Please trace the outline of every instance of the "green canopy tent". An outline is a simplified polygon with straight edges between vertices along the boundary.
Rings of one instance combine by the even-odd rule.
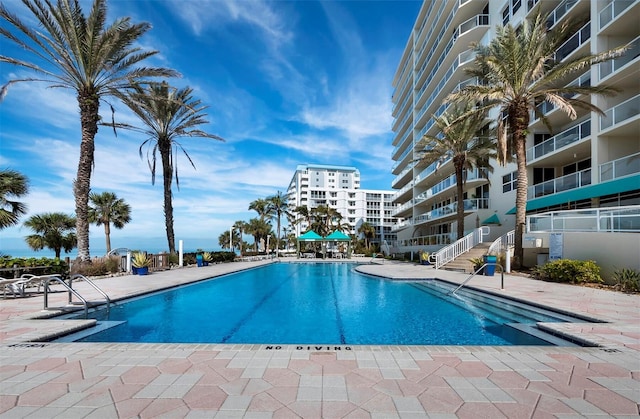
[[[324,237],[321,236],[314,231],[311,230],[298,237],[297,242],[297,257],[300,258],[300,246],[302,242],[320,242],[323,250],[323,255],[325,252],[325,244],[328,242],[347,242],[347,257],[350,258],[351,256],[351,238],[347,235],[339,231],[335,231],[328,236]]]
[[[328,242],[342,242],[347,242],[347,258],[351,259],[351,238],[343,232],[337,230],[333,232],[330,235],[326,236],[324,240]]]

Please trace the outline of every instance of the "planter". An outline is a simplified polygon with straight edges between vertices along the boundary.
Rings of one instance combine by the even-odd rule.
[[[496,267],[497,260],[497,256],[493,255],[485,255],[483,258],[485,263],[489,263],[488,264],[484,269],[484,275],[487,276],[494,276]]]
[[[149,267],[148,267],[144,266],[146,267],[132,268],[135,269],[137,274],[140,275],[148,275],[149,271]]]

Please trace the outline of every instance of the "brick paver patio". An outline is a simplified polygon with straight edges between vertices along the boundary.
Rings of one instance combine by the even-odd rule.
[[[640,398],[640,297],[604,290],[541,282],[505,274],[504,289],[500,289],[500,276],[472,278],[469,286],[591,317],[607,323],[546,324],[556,331],[601,345],[597,347],[539,347],[373,346],[176,344],[39,343],[44,338],[87,326],[88,320],[34,319],[51,315],[43,310],[42,294],[24,298],[8,298],[0,301],[0,418],[184,418],[450,418],[639,417]],[[98,280],[98,284],[116,299],[257,266],[266,262],[243,262],[155,273],[147,277],[126,276]],[[390,262],[371,264],[367,261],[357,269],[370,274],[399,279],[435,277],[456,283],[463,281],[467,275],[416,265]],[[50,305],[62,304],[66,294],[54,292]]]

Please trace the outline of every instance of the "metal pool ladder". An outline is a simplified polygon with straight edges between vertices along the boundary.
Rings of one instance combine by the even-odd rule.
[[[482,271],[486,267],[492,265],[500,268],[501,278],[501,289],[504,289],[504,268],[499,263],[495,262],[488,262],[485,263],[462,282],[459,286],[449,293],[449,295],[453,295],[461,288],[465,285],[477,274]]]
[[[107,317],[109,314],[109,310],[111,301],[107,294],[92,281],[81,274],[76,274],[71,276],[68,284],[58,275],[51,275],[45,278],[44,289],[44,309],[48,310],[48,302],[49,282],[54,281],[62,285],[68,292],[68,306],[82,304],[84,308],[84,314],[86,319],[88,316],[88,310],[89,306],[95,306],[106,303]],[[72,285],[74,279],[81,279],[88,284],[103,296],[105,300],[96,302],[94,301],[87,301]],[[75,296],[80,302],[73,302],[73,296]]]

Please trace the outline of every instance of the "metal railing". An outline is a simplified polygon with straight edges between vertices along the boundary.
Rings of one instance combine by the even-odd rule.
[[[501,236],[494,241],[487,250],[487,254],[498,254],[514,246],[515,246],[515,230],[512,230],[507,233]]]
[[[527,198],[528,200],[554,194],[568,190],[579,188],[584,186],[591,185],[591,169],[586,169],[581,171],[567,175],[538,184],[529,187],[527,193]]]
[[[608,181],[638,173],[640,173],[640,152],[628,156],[604,163],[599,166],[599,170],[600,182]]]
[[[603,9],[599,13],[598,20],[599,18],[599,28],[600,30],[610,22],[618,16],[625,10],[634,3],[634,0],[613,0]]]
[[[526,229],[527,233],[545,232],[561,232],[565,231],[580,232],[640,232],[640,205],[627,206],[606,208],[597,208],[576,210],[554,211],[527,216],[526,223]]]
[[[460,289],[464,286],[477,274],[482,271],[488,266],[493,266],[500,268],[501,276],[501,289],[504,289],[504,269],[500,263],[496,262],[488,262],[485,263],[462,282],[459,286],[449,293],[449,295],[453,295]]]
[[[527,161],[531,161],[537,159],[554,152],[563,147],[578,141],[589,136],[591,133],[591,119],[587,119],[587,120],[560,133],[532,147],[527,150]]]
[[[599,79],[601,80],[613,73],[617,71],[640,56],[640,36],[634,39],[631,43],[631,47],[621,56],[615,59],[604,62],[599,64]]]
[[[109,315],[109,312],[111,301],[107,294],[92,281],[84,276],[79,274],[74,274],[69,280],[68,284],[58,275],[50,275],[44,278],[44,310],[47,310],[49,307],[48,303],[49,283],[53,281],[58,283],[66,289],[68,293],[68,304],[71,305],[75,304],[73,300],[73,295],[80,301],[83,306],[85,318],[88,318],[88,309],[90,302],[85,299],[77,290],[73,288],[73,279],[80,279],[89,285],[104,297],[106,305],[106,314]],[[98,302],[102,304],[103,302]]]
[[[640,115],[640,95],[637,95],[605,111],[605,115],[600,117],[600,131],[609,128],[626,120]]]
[[[450,245],[443,248],[436,252],[432,253],[429,257],[429,261],[438,269],[462,254],[468,251],[478,244],[483,242],[483,237],[488,235],[490,231],[489,226],[483,226],[476,229],[471,233],[460,239]]]

